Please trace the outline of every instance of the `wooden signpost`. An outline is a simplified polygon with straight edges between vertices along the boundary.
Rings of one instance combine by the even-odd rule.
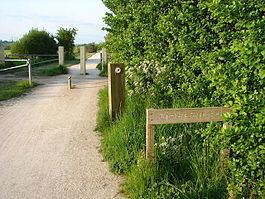
[[[221,116],[225,113],[227,113],[231,112],[231,108],[219,107],[210,107],[208,108],[194,108],[172,109],[147,109],[146,114],[146,158],[149,160],[153,161],[154,159],[154,148],[155,136],[154,138],[155,130],[155,125],[160,124],[165,124],[188,123],[211,122],[216,122],[223,121],[223,117]]]
[[[125,68],[124,64],[114,64],[110,63],[108,66],[108,87],[109,109],[109,113],[111,120],[115,119],[118,115],[119,114],[123,111],[125,102]]]

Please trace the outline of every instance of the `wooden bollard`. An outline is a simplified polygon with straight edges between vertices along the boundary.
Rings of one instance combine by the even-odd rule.
[[[107,66],[109,67],[108,74],[108,84],[109,110],[109,114],[112,121],[114,119],[123,111],[125,103],[125,68],[124,64],[113,64],[111,63]]]
[[[68,89],[71,90],[72,88],[72,79],[70,75],[68,78]]]
[[[64,65],[64,47],[63,46],[59,46],[58,49],[59,63],[59,65]]]
[[[4,63],[5,57],[4,49],[1,45],[0,47],[0,63]]]
[[[86,50],[85,46],[81,46],[80,49],[80,75],[86,75]]]
[[[102,51],[102,65],[106,65],[108,63],[107,52],[106,48],[103,48]]]

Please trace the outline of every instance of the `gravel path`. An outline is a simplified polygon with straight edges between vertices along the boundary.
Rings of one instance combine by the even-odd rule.
[[[107,163],[102,161],[102,157],[99,152],[100,144],[100,138],[94,130],[95,129],[97,108],[97,94],[100,88],[107,84],[106,79],[97,76],[98,72],[95,68],[99,54],[96,54],[88,63],[89,76],[79,76],[79,66],[77,65],[70,68],[70,74],[72,75],[75,88],[71,90],[67,90],[67,75],[63,75],[51,78],[37,80],[45,84],[37,87],[29,94],[17,99],[0,103],[0,199],[16,198],[20,199],[27,198],[31,199],[40,198],[91,198],[95,199],[122,198],[118,193],[121,179],[109,172]]]

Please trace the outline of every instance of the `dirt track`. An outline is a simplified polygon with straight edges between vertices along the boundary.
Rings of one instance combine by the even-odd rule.
[[[109,172],[107,163],[102,162],[102,157],[98,151],[100,146],[99,136],[94,131],[96,122],[97,104],[97,94],[100,88],[106,85],[106,79],[98,77],[95,68],[95,64],[87,65],[90,75],[86,76],[79,76],[79,66],[72,66],[70,72],[73,77],[75,87],[72,91],[67,90],[67,75],[44,79],[39,79],[44,85],[39,86],[27,95],[17,99],[0,103],[0,199],[13,198],[28,198],[32,199],[39,198],[91,198],[95,199],[100,198],[104,199],[113,198],[119,198],[118,194],[120,179]],[[92,58],[100,58],[98,54]]]

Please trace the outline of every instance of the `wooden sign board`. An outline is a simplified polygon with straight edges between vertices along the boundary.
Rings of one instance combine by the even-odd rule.
[[[194,108],[172,109],[147,109],[146,113],[146,155],[147,159],[152,160],[154,159],[154,141],[155,125],[160,124],[166,124],[187,123],[191,123],[212,122],[216,122],[223,121],[223,114],[231,112],[232,108],[220,107],[210,107],[206,108]]]
[[[225,113],[229,112],[232,110],[230,108],[216,107],[212,107],[208,108],[195,108],[173,109],[151,109],[147,110],[148,118],[148,123],[151,124],[167,124],[184,123],[188,123],[209,122],[214,122],[223,121],[222,115]]]

